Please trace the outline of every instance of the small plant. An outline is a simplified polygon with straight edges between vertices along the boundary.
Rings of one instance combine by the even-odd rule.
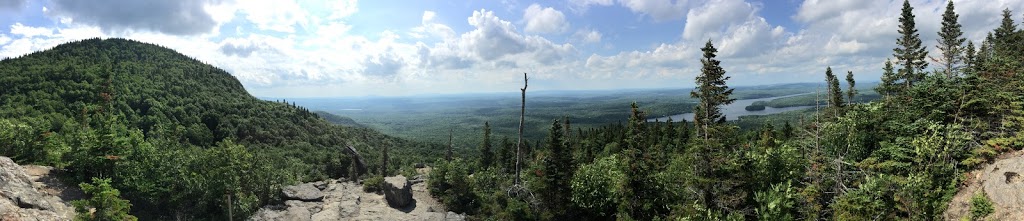
[[[971,198],[970,205],[970,220],[980,220],[985,217],[994,212],[994,209],[991,201],[983,191],[980,191]]]
[[[366,192],[372,192],[379,193],[383,190],[383,186],[384,180],[382,176],[374,176],[369,178],[368,178],[363,181],[363,191]]]

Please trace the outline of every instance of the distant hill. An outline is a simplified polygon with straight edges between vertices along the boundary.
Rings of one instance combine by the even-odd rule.
[[[337,115],[333,114],[323,111],[314,111],[314,113],[331,123],[345,126],[352,127],[366,128],[365,125],[360,124],[351,118]]]
[[[130,40],[113,38],[84,40],[62,44],[50,49],[0,61],[0,130],[13,136],[0,138],[0,155],[6,155],[19,162],[55,165],[73,171],[78,182],[87,181],[89,177],[109,177],[136,205],[135,210],[155,209],[158,216],[175,212],[161,207],[181,206],[182,212],[197,217],[226,218],[209,215],[223,213],[222,193],[209,193],[214,186],[225,185],[259,203],[247,206],[253,207],[275,198],[273,189],[287,183],[348,175],[349,158],[340,151],[343,146],[351,145],[361,152],[373,172],[380,165],[379,148],[386,145],[390,147],[392,173],[402,167],[440,157],[442,148],[388,136],[364,127],[345,117],[326,115],[327,120],[304,108],[283,103],[260,100],[250,95],[236,78],[225,71],[161,46]],[[236,186],[218,181],[235,170],[218,173],[208,171],[217,167],[216,160],[231,160],[225,151],[235,144],[245,147],[237,158],[256,161],[255,168],[270,168],[262,174],[256,170],[240,169],[242,178],[281,181],[276,184]]]

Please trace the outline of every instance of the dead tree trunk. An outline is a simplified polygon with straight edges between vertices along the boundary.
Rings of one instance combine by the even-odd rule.
[[[523,131],[525,116],[525,93],[528,86],[528,80],[527,75],[528,74],[524,73],[524,86],[521,90],[521,114],[518,132],[518,139],[516,153],[516,174],[515,185],[520,185],[520,171],[521,173],[520,160],[521,156],[520,155],[522,147],[523,141]]]
[[[365,174],[367,170],[365,165],[366,165],[361,156],[356,150],[353,146],[348,146],[345,150],[346,153],[349,154],[352,159],[353,165],[353,174],[352,179],[357,181],[360,174]]]

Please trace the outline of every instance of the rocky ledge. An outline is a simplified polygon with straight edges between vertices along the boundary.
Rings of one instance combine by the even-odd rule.
[[[411,184],[403,177],[387,177],[385,184],[385,194],[389,191],[387,186],[395,185],[394,196],[400,198],[408,196],[404,206],[392,207],[385,195],[363,192],[360,184],[356,183],[336,180],[320,181],[312,183],[305,183],[283,188],[282,195],[285,201],[283,205],[274,205],[266,206],[257,211],[249,220],[254,221],[295,221],[318,220],[464,220],[466,216],[446,211],[435,199],[431,198],[424,183]],[[410,190],[402,194],[401,189]]]

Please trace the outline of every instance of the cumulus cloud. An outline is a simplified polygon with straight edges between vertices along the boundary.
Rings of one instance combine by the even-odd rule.
[[[572,38],[584,44],[595,44],[601,42],[602,38],[602,34],[599,32],[595,30],[587,30],[581,29],[574,33],[572,37]]]
[[[680,19],[686,16],[686,12],[688,7],[688,0],[619,0],[619,3],[623,6],[628,8],[635,13],[646,14],[656,21],[664,21]]]
[[[535,3],[529,6],[525,11],[523,17],[526,22],[525,31],[535,33],[557,33],[564,32],[569,26],[568,22],[567,22],[563,13],[550,7],[543,7]]]
[[[416,38],[425,38],[430,36],[442,38],[449,38],[455,35],[454,30],[446,25],[436,22],[436,12],[432,11],[424,11],[421,20],[421,25],[417,27],[413,28],[410,34]]]
[[[75,22],[85,24],[98,26],[107,32],[120,32],[134,30],[150,30],[175,35],[193,35],[211,32],[217,24],[209,13],[205,11],[204,7],[215,2],[204,0],[163,0],[151,1],[115,0],[79,1],[75,0],[54,0],[48,11],[51,15],[69,18]]]

